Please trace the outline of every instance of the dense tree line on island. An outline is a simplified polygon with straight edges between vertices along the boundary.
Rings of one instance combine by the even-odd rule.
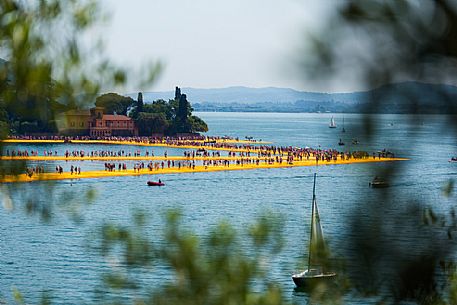
[[[136,101],[130,97],[122,96],[115,93],[104,94],[96,98],[95,106],[104,107],[105,114],[114,114],[129,115],[135,122],[141,136],[147,136],[153,134],[174,135],[178,134],[204,132],[208,131],[208,126],[203,120],[196,116],[192,115],[193,109],[187,99],[186,95],[181,93],[180,88],[176,87],[175,98],[168,101],[161,99],[148,103],[144,103],[142,92],[138,93],[138,97]]]
[[[100,96],[96,98],[95,106],[100,107],[104,107],[104,114],[110,114],[127,115],[128,111],[136,102],[135,100],[130,97],[126,97],[115,93],[108,93]]]

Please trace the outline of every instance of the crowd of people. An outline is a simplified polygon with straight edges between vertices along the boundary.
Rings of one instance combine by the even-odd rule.
[[[135,143],[148,143],[152,144],[157,143],[171,143],[177,141],[203,141],[207,142],[218,141],[239,141],[238,137],[235,138],[226,136],[222,137],[216,136],[207,136],[197,135],[181,136],[173,137],[169,136],[159,137],[132,136],[128,137],[114,136],[97,137],[87,136],[61,136],[57,135],[47,136],[38,136],[14,135],[9,137],[10,139],[23,140],[50,140],[70,142],[73,141],[87,141],[91,140],[104,141],[130,142]],[[246,140],[253,143],[258,141],[250,137]]]
[[[224,137],[210,136],[197,136],[199,135],[180,137],[123,137],[113,136],[101,137],[79,136],[67,137],[69,136],[20,136],[11,136],[10,139],[21,140],[46,140],[63,141],[70,144],[73,141],[101,141],[118,142],[136,144],[160,144],[172,146],[199,146],[203,147],[226,148],[233,146],[230,142],[235,141],[240,141],[238,137],[234,138],[225,136]],[[258,149],[258,146],[253,146],[249,143],[256,143],[261,141],[250,138],[247,140],[243,140],[249,142],[248,144],[238,145],[234,145],[234,148],[241,149]]]
[[[211,156],[216,158],[203,159],[200,164],[206,169],[210,167],[229,167],[232,165],[240,166],[253,165],[259,166],[263,164],[274,165],[292,165],[297,161],[315,161],[317,165],[320,162],[328,162],[341,160],[362,159],[371,158],[367,152],[360,151],[352,152],[339,152],[335,150],[327,150],[299,149],[296,148],[292,149],[281,149],[281,154],[277,154],[278,150],[276,150],[276,154],[272,154],[263,156],[251,156],[247,153],[239,152],[238,156],[233,152],[228,152],[228,158],[221,157],[219,152],[212,153]],[[134,172],[139,173],[146,169],[149,171],[157,171],[165,169],[176,169],[180,170],[184,168],[195,170],[197,164],[195,158],[196,152],[187,151],[183,154],[190,159],[186,160],[172,160],[141,162],[133,163],[132,167]],[[104,170],[109,172],[118,171],[127,171],[129,166],[127,163],[117,163],[104,163]],[[44,173],[44,167],[38,165],[37,167],[27,168],[26,174],[31,176],[36,173]],[[384,150],[372,155],[372,159],[394,156],[391,152]],[[81,166],[70,165],[70,174],[81,175]],[[62,174],[63,170],[62,166],[56,165],[56,172]]]
[[[289,147],[267,147],[263,146],[264,151],[259,151],[254,153],[241,151],[233,151],[229,150],[226,157],[233,158],[274,158],[278,163],[280,159],[287,159],[287,161],[300,160],[298,161],[314,159],[318,161],[328,161],[342,159],[348,160],[352,158],[360,159],[371,157],[368,153],[363,151],[345,152],[332,149],[324,150],[320,149]],[[119,150],[93,150],[89,152],[82,150],[74,150],[72,151],[66,150],[63,155],[67,158],[74,157],[86,158],[99,157],[113,158],[132,157],[155,157],[154,152],[147,150],[143,152],[140,150],[131,151]],[[210,151],[201,149],[195,150],[187,150],[183,152],[183,156],[188,159],[194,159],[198,157],[209,158],[223,158],[221,151]],[[8,150],[6,152],[6,156],[18,156],[22,157],[35,156],[39,155],[37,150]],[[373,157],[383,158],[388,157],[394,157],[394,154],[385,149],[372,154]],[[43,156],[58,156],[58,151],[45,151]],[[164,150],[163,157],[168,158],[168,152]]]
[[[31,177],[36,174],[41,174],[45,173],[45,168],[46,167],[37,165],[35,166],[26,167],[25,174],[29,177]],[[75,174],[76,175],[80,175],[81,173],[81,167],[71,165],[70,170],[71,175]],[[56,165],[55,170],[56,173],[62,174],[64,171],[62,166],[58,165]]]
[[[233,150],[228,149],[227,156],[233,158],[250,158],[255,156],[258,158],[272,158],[276,157],[285,158],[289,160],[310,160],[310,158],[323,161],[338,160],[336,159],[366,158],[370,157],[369,153],[362,151],[348,151],[344,152],[333,149],[326,150],[309,148],[265,146],[261,146],[261,149],[256,152]],[[154,150],[146,150],[142,152],[140,149],[132,151],[121,150],[92,150],[88,152],[81,150],[66,150],[63,154],[66,158],[75,157],[86,158],[99,157],[154,157]],[[184,157],[190,159],[195,159],[196,157],[213,158],[221,158],[221,151],[209,151],[203,148],[199,148],[195,150],[187,150],[183,152]],[[4,154],[9,157],[20,157],[39,156],[38,150],[20,150],[22,149],[13,150],[7,149]],[[388,157],[394,157],[393,153],[385,149],[384,150],[371,153],[373,157],[383,158]],[[58,151],[44,150],[43,156],[59,156]],[[168,157],[168,153],[165,149],[163,155],[164,159]]]
[[[36,150],[30,150],[30,152],[26,150],[22,150],[20,149],[14,150],[6,149],[5,154],[6,156],[17,157],[15,156],[21,157],[38,156],[38,151]],[[1,152],[0,154],[1,156]],[[52,152],[51,153],[52,155]]]
[[[85,156],[90,157],[130,157],[134,156],[135,157],[139,157],[141,156],[141,152],[140,150],[136,150],[132,152],[130,152],[123,150],[117,150],[119,151],[111,150],[93,150],[87,153],[83,150],[76,150],[70,151],[66,150],[64,154],[65,158],[72,157],[79,157],[84,158]],[[145,155],[147,158],[150,154],[149,151],[145,151]],[[151,152],[151,156],[155,156],[152,150]]]
[[[37,166],[34,166],[26,167],[26,171],[25,171],[27,176],[31,177],[35,174],[40,174],[45,172],[44,168],[45,167],[36,165]]]
[[[156,162],[151,161],[147,162],[125,163],[104,163],[104,171],[127,171],[129,166],[135,172],[140,172],[144,170],[153,171],[168,168],[180,169],[185,168],[193,169],[200,164],[206,169],[209,167],[220,166],[228,167],[232,165],[242,166],[246,165],[277,164],[282,165],[286,164],[291,165],[298,161],[328,162],[342,160],[394,157],[393,153],[385,149],[371,154],[364,151],[339,151],[335,149],[316,149],[308,147],[303,148],[290,146],[256,145],[221,142],[215,141],[223,138],[215,137],[201,137],[156,138],[144,137],[111,137],[97,138],[97,140],[118,141],[127,141],[137,143],[164,143],[171,146],[180,147],[195,147],[194,149],[186,150],[182,153],[186,160],[167,160],[169,154],[166,150],[162,153],[165,160]],[[86,158],[95,157],[154,157],[154,150],[140,149],[129,151],[124,149],[96,150],[86,151],[79,149],[67,150],[63,153],[64,158],[77,157]],[[52,140],[64,140],[68,142],[75,140],[94,140],[89,137],[74,137],[70,138],[57,136],[51,137],[26,137],[22,136],[15,139]],[[6,156],[15,156],[26,157],[39,155],[38,150],[26,150],[20,149],[14,150],[6,149]],[[27,168],[27,175],[44,172],[44,168]],[[71,165],[69,173],[77,175],[81,174],[81,167]],[[42,155],[51,157],[58,156],[58,151],[44,150]],[[63,169],[59,164],[56,168],[56,172],[63,173]],[[222,150],[227,150],[226,157],[222,156]],[[197,157],[209,158],[198,162]]]

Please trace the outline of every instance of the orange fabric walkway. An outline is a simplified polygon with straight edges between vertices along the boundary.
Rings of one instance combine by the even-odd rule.
[[[294,167],[315,166],[317,162],[314,160],[296,161],[292,164],[287,164],[286,162],[269,164],[261,161],[259,165],[253,164],[236,165],[232,164],[229,166],[195,166],[195,168],[181,167],[181,169],[176,168],[167,168],[149,171],[147,168],[143,169],[138,172],[131,170],[108,172],[110,171],[84,171],[79,175],[66,172],[61,174],[57,173],[51,173],[35,174],[31,177],[24,174],[13,176],[7,176],[0,177],[0,183],[17,182],[25,182],[41,180],[56,180],[73,179],[96,178],[123,176],[146,175],[179,174],[185,173],[204,172],[226,171],[233,170],[245,170]],[[318,165],[329,165],[344,164],[365,163],[395,161],[408,160],[403,158],[386,158],[378,159],[368,158],[366,159],[357,159],[330,161],[319,161]]]

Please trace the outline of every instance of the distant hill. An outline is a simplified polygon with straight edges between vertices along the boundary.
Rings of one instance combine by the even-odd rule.
[[[237,103],[246,104],[269,103],[289,103],[301,100],[326,101],[337,98],[338,101],[351,102],[354,93],[336,93],[331,94],[327,93],[311,92],[298,91],[293,89],[285,88],[268,87],[264,88],[253,88],[237,86],[238,87],[232,87],[212,89],[199,89],[186,87],[182,88],[182,92],[187,94],[188,99],[196,103],[211,103],[224,104]],[[173,91],[153,92],[143,92],[144,99],[150,101],[158,99],[170,99],[174,97],[174,89]],[[130,94],[131,97],[136,96],[136,94]]]
[[[365,112],[390,113],[456,113],[457,99],[457,87],[449,85],[431,84],[412,81],[385,85],[375,89],[367,91],[347,93],[324,93],[299,91],[287,88],[278,88],[272,87],[262,88],[232,87],[213,89],[182,88],[182,92],[186,94],[196,111],[229,111],[258,112],[262,111],[271,112]],[[143,97],[146,102],[151,102],[158,99],[173,99],[174,91],[165,92],[143,92]],[[366,105],[368,99],[375,97],[383,101],[378,107],[368,109]],[[445,93],[447,98],[454,101],[454,107],[449,107],[448,100],[440,94]],[[413,93],[407,101],[404,92]],[[128,95],[136,99],[137,92]]]

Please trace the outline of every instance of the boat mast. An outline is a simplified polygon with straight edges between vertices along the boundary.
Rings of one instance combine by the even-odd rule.
[[[313,232],[314,214],[315,196],[316,177],[316,173],[314,173],[313,195],[312,204],[312,212],[310,234],[309,242],[308,261],[308,271],[310,270],[311,264],[311,256],[312,240]]]

